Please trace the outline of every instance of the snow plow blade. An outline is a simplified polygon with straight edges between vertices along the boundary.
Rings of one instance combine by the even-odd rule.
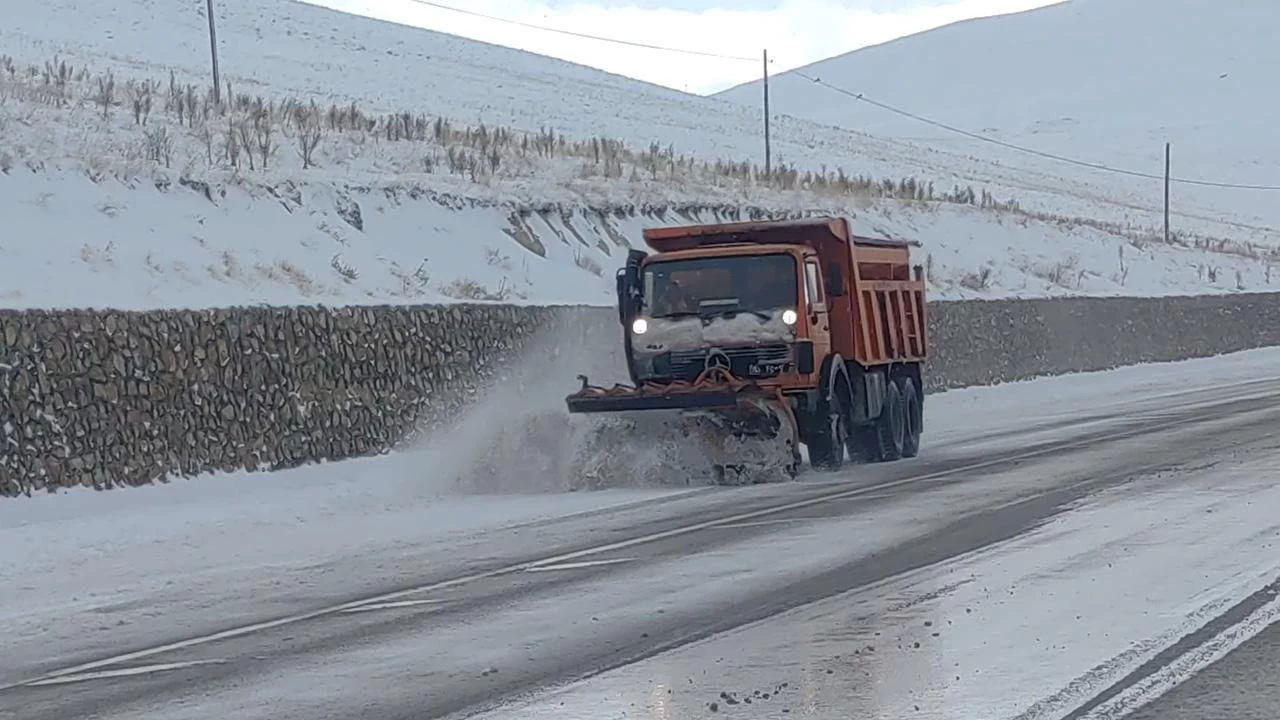
[[[620,385],[607,388],[590,385],[586,377],[578,376],[583,385],[579,391],[565,398],[570,414],[631,413],[645,411],[673,411],[680,415],[684,438],[691,445],[698,447],[710,463],[716,484],[740,485],[797,477],[800,464],[798,427],[792,409],[779,392],[770,392],[721,372],[718,377],[706,372],[692,383],[674,383],[670,385],[633,387]]]
[[[687,392],[655,393],[648,394],[625,386],[616,386],[608,390],[589,388],[567,397],[568,411],[572,414],[626,412],[649,410],[695,410],[699,409],[734,408],[739,404],[738,394],[731,390]]]

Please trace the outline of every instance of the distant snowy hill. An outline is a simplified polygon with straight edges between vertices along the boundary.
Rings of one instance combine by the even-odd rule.
[[[1280,23],[1280,5],[1273,0],[1068,0],[1063,3],[1021,13],[962,22],[835,57],[771,78],[771,99],[778,112],[882,136],[908,139],[1025,165],[1036,159],[970,140],[814,84],[806,75],[886,104],[994,138],[1094,162],[1158,174],[1163,171],[1163,143],[1173,143],[1174,176],[1280,187],[1280,135],[1274,128],[1280,103],[1272,89],[1280,62],[1280,44],[1274,40]],[[1219,211],[1261,214],[1275,224],[1278,193],[1209,190],[1178,186],[1178,196],[1208,198]],[[759,81],[726,90],[715,97],[752,107],[759,103]],[[1090,172],[1059,164],[1066,176]]]
[[[888,139],[780,115],[773,119],[774,176],[762,177],[761,111],[750,103],[688,95],[554,59],[284,0],[216,2],[222,73],[231,90],[218,106],[208,92],[208,39],[203,0],[104,0],[98,3],[49,0],[7,8],[0,30],[0,247],[0,305],[28,307],[80,305],[127,307],[306,302],[344,303],[479,300],[610,303],[611,271],[643,225],[729,219],[741,212],[851,214],[865,231],[919,240],[934,297],[1230,292],[1270,287],[1280,209],[1273,196],[1180,187],[1175,192],[1173,244],[1160,240],[1160,184],[941,140]],[[919,56],[903,55],[898,78],[926,77],[1007,89],[1017,68],[967,73],[921,46]],[[1113,140],[1099,119],[1093,135],[1080,133],[1071,154],[1085,155]],[[774,94],[784,111],[799,107],[802,88],[783,75]],[[814,103],[837,107],[841,98],[825,91]],[[1053,95],[1027,86],[1028,98]]]

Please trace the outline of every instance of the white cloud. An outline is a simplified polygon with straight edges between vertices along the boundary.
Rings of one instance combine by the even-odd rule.
[[[758,57],[767,46],[772,61],[771,72],[781,72],[828,57],[969,18],[1016,12],[1048,5],[1061,0],[934,0],[937,4],[883,12],[847,9],[839,0],[784,0],[774,9],[714,9],[699,11],[598,6],[586,1],[578,5],[556,8],[526,0],[438,0],[443,4],[526,23],[630,41],[742,57]],[[555,57],[689,92],[708,93],[760,77],[761,62],[717,59],[629,47],[529,29],[448,11],[410,0],[306,0],[333,9],[426,28]]]

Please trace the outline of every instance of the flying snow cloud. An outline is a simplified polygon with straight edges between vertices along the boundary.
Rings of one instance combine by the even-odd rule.
[[[762,71],[761,53],[767,47],[771,59],[770,72],[780,72],[839,54],[966,19],[1023,11],[1054,4],[1062,0],[721,0],[639,0],[622,4],[609,0],[346,0],[303,0],[332,9],[420,27],[551,56],[684,91],[706,95],[759,77]],[[530,24],[640,44],[692,50],[721,57],[661,51],[535,29]]]

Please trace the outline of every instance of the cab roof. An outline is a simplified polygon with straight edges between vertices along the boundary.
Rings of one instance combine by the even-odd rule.
[[[690,225],[647,228],[643,231],[644,240],[653,250],[662,253],[699,249],[728,245],[774,245],[778,246],[806,244],[801,240],[789,241],[786,237],[797,231],[807,231],[822,230],[840,240],[861,246],[880,247],[902,247],[919,246],[918,242],[859,236],[851,233],[847,219],[837,216],[816,217],[782,220],[751,221],[734,223]]]

